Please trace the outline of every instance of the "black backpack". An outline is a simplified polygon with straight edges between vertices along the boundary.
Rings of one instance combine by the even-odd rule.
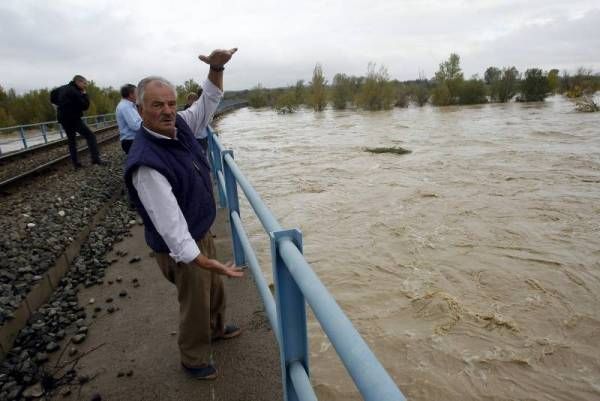
[[[51,103],[57,106],[60,106],[60,101],[62,89],[64,88],[64,86],[60,86],[55,88],[51,90],[50,95],[50,99]]]

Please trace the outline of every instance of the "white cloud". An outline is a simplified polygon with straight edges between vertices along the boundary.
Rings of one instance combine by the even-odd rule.
[[[293,84],[298,79],[309,81],[315,62],[321,62],[328,79],[338,72],[356,75],[364,74],[369,60],[385,65],[391,76],[402,80],[415,78],[421,69],[430,77],[450,52],[459,52],[466,75],[481,73],[489,65],[515,65],[520,69],[530,66],[573,68],[581,64],[592,68],[600,68],[600,55],[597,51],[600,34],[599,8],[597,1],[575,0],[568,3],[556,0],[471,0],[347,1],[227,1],[219,2],[134,0],[125,2],[113,0],[80,2],[75,0],[37,1],[4,0],[0,5],[0,85],[22,91],[33,88],[59,85],[77,72],[105,86],[137,81],[145,75],[160,74],[178,83],[190,78],[203,79],[207,69],[197,58],[198,53],[221,47],[240,47],[226,71],[226,88],[237,89],[250,88],[259,82],[269,87]]]

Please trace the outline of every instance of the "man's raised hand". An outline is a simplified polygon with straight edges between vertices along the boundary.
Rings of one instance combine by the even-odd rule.
[[[225,64],[230,60],[232,56],[237,50],[237,48],[233,48],[228,50],[220,49],[214,50],[209,56],[201,55],[199,57],[200,60],[210,65],[217,66],[221,66]]]

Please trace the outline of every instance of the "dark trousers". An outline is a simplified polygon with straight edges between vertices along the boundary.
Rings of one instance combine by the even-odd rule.
[[[70,156],[74,165],[79,165],[77,149],[76,136],[77,132],[86,139],[91,157],[92,163],[100,163],[100,157],[95,135],[85,124],[81,119],[74,121],[61,121],[61,124],[67,136]]]
[[[128,154],[131,146],[133,142],[133,140],[122,140],[121,142],[121,146],[123,150],[126,154]]]

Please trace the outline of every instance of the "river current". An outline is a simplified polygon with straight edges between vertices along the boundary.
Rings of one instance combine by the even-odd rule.
[[[572,103],[558,96],[541,103],[435,108],[412,108],[378,112],[324,110],[321,114],[308,110],[282,116],[269,109],[240,109],[215,124],[226,148],[233,149],[237,163],[285,228],[299,228],[303,233],[305,257],[409,400],[600,400],[600,113],[576,113]],[[339,401],[362,399],[313,315],[309,315],[310,360],[312,381],[320,399]],[[244,201],[241,214],[267,277],[272,280],[268,238]],[[400,146],[413,152],[405,155],[367,153],[364,148]]]

